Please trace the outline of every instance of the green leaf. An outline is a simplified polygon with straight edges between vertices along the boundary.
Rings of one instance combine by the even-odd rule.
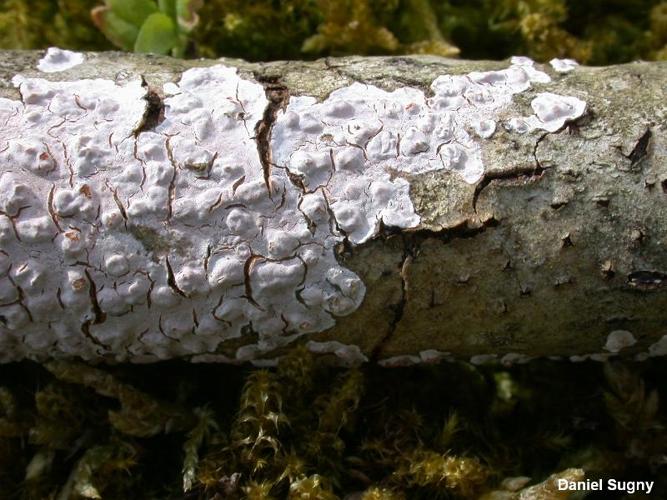
[[[109,7],[102,6],[94,9],[91,13],[92,19],[94,23],[106,37],[115,45],[125,50],[132,51],[139,32],[138,27],[124,20],[111,11]]]
[[[172,19],[176,19],[176,0],[158,0],[158,6],[160,11],[166,14],[172,18]]]
[[[158,7],[154,0],[107,0],[107,4],[118,17],[134,25],[139,28],[151,14],[158,12]]]
[[[167,54],[177,45],[178,41],[175,23],[170,17],[163,13],[159,12],[150,15],[142,25],[136,40],[134,47],[135,52],[162,54]]]

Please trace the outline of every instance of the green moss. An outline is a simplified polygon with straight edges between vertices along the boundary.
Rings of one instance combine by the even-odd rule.
[[[102,496],[97,485],[107,485],[106,497],[111,493],[109,486],[116,481],[123,481],[118,472],[128,475],[130,470],[136,463],[137,450],[133,445],[118,439],[114,439],[107,444],[93,446],[87,449],[76,463],[67,481],[59,493],[60,498],[78,498],[101,499]],[[116,494],[127,490],[120,486]]]
[[[196,482],[196,474],[199,463],[199,452],[204,443],[209,439],[212,433],[219,430],[215,417],[214,412],[208,408],[204,408],[195,410],[198,420],[197,424],[188,432],[186,441],[183,446],[184,457],[182,474],[183,478],[183,491],[186,492],[190,491]]]
[[[121,433],[138,437],[149,437],[157,434],[174,432],[190,428],[195,420],[194,415],[189,411],[169,402],[160,401],[129,385],[122,383],[111,374],[103,370],[82,364],[57,361],[50,361],[44,366],[59,380],[72,384],[77,384],[93,390],[101,396],[116,399],[120,405],[119,409],[109,410],[107,415],[110,426]]]
[[[90,15],[91,9],[98,4],[98,0],[60,0],[56,2],[45,2],[41,0],[1,0],[0,5],[0,48],[27,49],[45,48],[49,46],[54,46],[82,50],[110,50],[112,46],[93,24]]]
[[[301,45],[306,38],[316,30],[321,18],[316,0],[290,0],[282,2],[275,2],[267,0],[211,0],[206,2],[200,12],[201,24],[193,35],[199,54],[206,57],[222,56],[240,57],[250,60],[292,59],[301,57]]]
[[[373,366],[349,370],[324,366],[301,346],[285,356],[275,370],[169,362],[143,366],[92,367],[81,363],[47,363],[48,371],[33,362],[0,366],[0,498],[182,498],[186,489],[188,498],[310,498],[333,499],[358,491],[364,500],[502,498],[532,498],[550,500],[565,498],[553,488],[558,477],[577,478],[656,479],[656,498],[667,496],[665,463],[667,413],[660,400],[666,396],[667,361],[656,359],[641,363],[612,364],[539,361],[511,368],[490,367],[476,368],[463,362],[392,370]],[[519,476],[533,478],[525,484],[502,480]]]

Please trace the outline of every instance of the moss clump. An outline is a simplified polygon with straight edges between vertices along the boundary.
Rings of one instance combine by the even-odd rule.
[[[603,478],[656,480],[655,498],[667,496],[663,455],[667,445],[664,378],[667,374],[666,360],[654,359],[643,363],[611,364],[540,361],[514,367],[474,367],[465,363],[395,369],[368,366],[347,370],[324,366],[301,346],[284,356],[275,370],[169,362],[143,366],[92,367],[81,363],[49,362],[45,368],[32,362],[0,366],[0,498],[42,499],[47,498],[184,498],[252,498],[335,499],[354,492],[364,500],[429,499],[565,499],[554,487],[558,478]]]
[[[489,473],[483,465],[475,458],[461,457],[438,453],[430,450],[417,450],[403,457],[404,463],[396,470],[395,474],[399,481],[404,481],[411,487],[432,489],[436,493],[440,491],[450,491],[459,497],[472,498],[486,482]]]
[[[95,0],[60,0],[56,2],[46,2],[42,0],[1,0],[0,5],[0,48],[25,49],[45,48],[49,46],[55,46],[80,50],[110,50],[114,47],[93,24],[91,18],[91,11],[99,2]]]

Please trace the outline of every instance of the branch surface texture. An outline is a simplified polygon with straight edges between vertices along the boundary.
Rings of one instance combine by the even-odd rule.
[[[88,360],[145,362],[181,357],[196,361],[272,363],[295,340],[346,365],[371,360],[392,366],[463,357],[478,363],[499,358],[510,364],[539,356],[603,359],[621,353],[643,358],[667,353],[667,105],[667,63],[639,63],[603,68],[581,67],[569,59],[540,65],[522,56],[503,62],[472,62],[423,57],[348,58],[301,62],[187,61],[119,53],[75,53],[52,48],[45,52],[0,52],[0,361],[78,357]]]

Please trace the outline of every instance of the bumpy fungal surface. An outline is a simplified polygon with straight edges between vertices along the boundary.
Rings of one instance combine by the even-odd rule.
[[[563,96],[546,92],[537,95],[531,102],[531,106],[534,111],[533,115],[526,117],[509,119],[507,125],[508,130],[523,133],[538,129],[554,132],[560,129],[568,122],[582,116],[586,108],[586,103],[578,98],[570,96]]]
[[[84,62],[85,58],[83,54],[67,50],[60,49],[56,47],[50,47],[43,58],[38,63],[38,69],[43,72],[50,73],[64,71],[72,68]]]
[[[0,203],[3,251],[2,354],[10,357],[35,356],[51,351],[91,358],[103,356],[139,360],[211,352],[224,340],[241,336],[245,328],[257,333],[260,342],[240,348],[237,357],[246,360],[304,333],[319,331],[334,325],[333,315],[348,314],[359,306],[365,289],[357,276],[336,264],[329,225],[311,226],[297,205],[308,205],[314,224],[325,210],[316,200],[305,202],[281,171],[270,177],[270,193],[265,183],[253,131],[267,104],[262,85],[239,79],[234,69],[218,66],[187,71],[177,86],[168,86],[164,120],[154,130],[137,133],[144,117],[146,91],[138,81],[122,87],[108,81],[53,82],[16,78],[24,104],[2,100],[2,164],[8,166],[0,175]]]
[[[493,137],[500,114],[512,101],[512,95],[528,90],[533,82],[548,83],[551,77],[533,67],[533,60],[523,57],[513,57],[511,67],[499,71],[475,72],[465,75],[443,75],[434,80],[431,86],[434,96],[428,97],[419,89],[403,88],[388,92],[373,86],[359,83],[334,91],[324,102],[305,96],[291,98],[286,110],[280,112],[273,133],[272,151],[275,164],[300,180],[304,193],[324,196],[333,213],[338,227],[353,244],[363,243],[376,234],[381,225],[405,228],[414,227],[420,222],[409,196],[409,176],[437,170],[452,170],[472,185],[480,180],[484,172],[481,141]],[[525,119],[525,131],[536,128],[554,131],[583,114],[586,104],[574,98],[542,93],[532,102],[536,115]]]
[[[19,76],[14,79],[22,101],[0,100],[0,360],[65,356],[140,362],[184,356],[197,360],[243,361],[256,359],[305,334],[326,330],[335,324],[335,317],[353,313],[362,303],[366,287],[357,275],[337,262],[335,248],[339,243],[360,244],[376,236],[383,226],[417,228],[420,220],[411,202],[408,177],[441,168],[457,172],[466,182],[475,183],[483,177],[483,141],[493,135],[501,112],[512,102],[512,96],[550,78],[524,58],[516,58],[507,70],[439,77],[432,83],[433,97],[411,87],[390,92],[358,83],[335,91],[322,103],[310,97],[292,97],[273,125],[270,146],[271,165],[261,161],[256,130],[269,105],[262,84],[240,78],[235,69],[221,65],[187,70],[178,83],[164,85],[163,117],[148,120],[148,89],[139,80],[120,84],[106,80],[56,82]],[[581,115],[586,105],[573,98],[541,93],[533,102],[536,123],[547,131]],[[307,347],[315,352],[332,353],[351,365],[367,359],[358,347],[331,342],[310,342]],[[65,51],[50,51],[40,63],[42,71],[61,71],[79,60]],[[232,358],[216,353],[222,342],[250,335]],[[424,351],[413,362],[429,362],[446,354]]]

